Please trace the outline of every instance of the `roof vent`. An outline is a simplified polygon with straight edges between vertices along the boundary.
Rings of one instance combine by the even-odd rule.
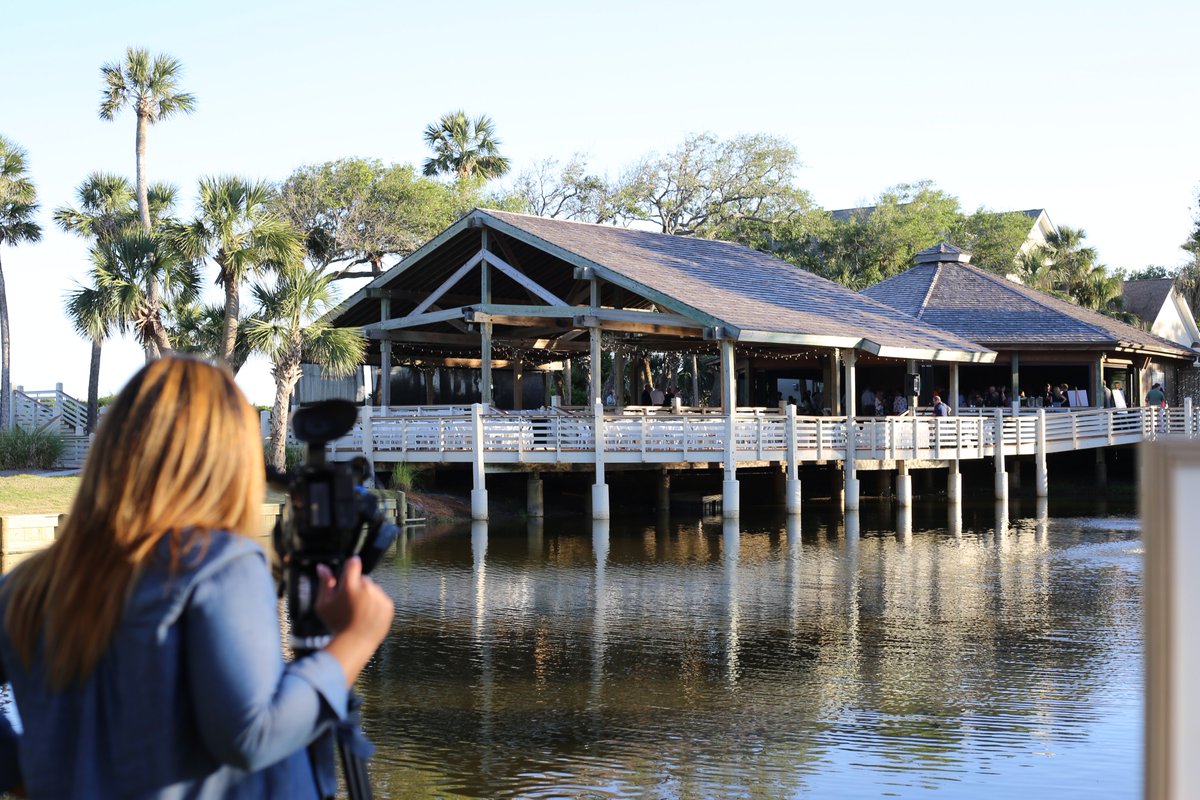
[[[936,246],[919,251],[914,258],[915,264],[940,263],[969,263],[972,255],[946,242],[942,242]]]

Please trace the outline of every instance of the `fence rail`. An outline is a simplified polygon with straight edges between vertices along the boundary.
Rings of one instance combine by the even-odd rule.
[[[737,463],[788,460],[788,417],[771,409],[739,409],[731,423],[727,415],[661,412],[591,415],[558,409],[497,413],[484,408],[481,418],[483,461],[494,463],[596,462],[598,418],[603,462],[698,463],[723,461],[730,430]],[[850,424],[841,417],[795,417],[795,449],[798,462],[845,460],[850,442],[855,461],[969,460],[995,456],[998,450],[1007,456],[1036,454],[1038,446],[1038,410],[945,417],[922,416],[858,417]],[[475,430],[472,415],[457,407],[444,413],[398,413],[397,409],[370,408],[347,437],[330,444],[330,458],[337,459],[365,453],[377,461],[463,462],[475,459]],[[1135,443],[1167,435],[1200,437],[1200,419],[1189,402],[1185,408],[1043,410],[1045,451],[1049,453]]]

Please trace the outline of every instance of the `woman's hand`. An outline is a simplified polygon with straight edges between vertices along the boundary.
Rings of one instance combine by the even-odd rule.
[[[325,650],[335,657],[343,667],[348,687],[352,685],[379,645],[388,634],[394,614],[394,604],[384,591],[368,577],[363,575],[361,560],[356,556],[346,560],[339,582],[327,566],[318,564],[319,589],[315,610],[334,637]]]

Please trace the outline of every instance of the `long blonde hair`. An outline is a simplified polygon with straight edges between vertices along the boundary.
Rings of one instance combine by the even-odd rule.
[[[3,622],[17,652],[28,667],[42,638],[50,685],[60,689],[89,675],[110,643],[139,571],[165,537],[170,539],[170,568],[176,569],[186,549],[207,544],[207,532],[224,529],[249,535],[258,522],[264,483],[263,451],[256,415],[226,369],[189,357],[171,354],[147,365],[125,386],[105,414],[83,470],[80,485],[61,535],[51,547],[22,563],[7,580],[8,606]]]

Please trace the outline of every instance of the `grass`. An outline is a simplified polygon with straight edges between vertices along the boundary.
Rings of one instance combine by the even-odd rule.
[[[79,485],[79,476],[47,477],[27,475],[0,476],[0,514],[55,514],[68,512]]]

